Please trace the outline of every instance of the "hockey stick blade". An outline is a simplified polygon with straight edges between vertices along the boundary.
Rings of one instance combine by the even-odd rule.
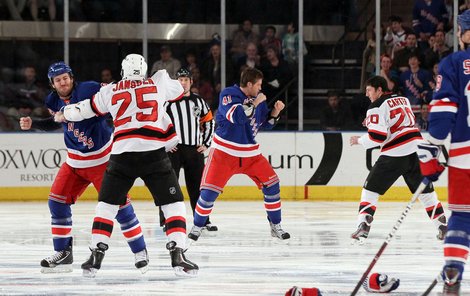
[[[415,202],[419,196],[430,182],[427,178],[424,178],[416,190],[407,206],[404,211],[403,211],[385,240],[377,253],[374,257],[366,270],[356,285],[353,291],[350,295],[352,296],[356,295],[362,285],[362,284],[370,272],[377,262],[380,257],[400,226]]]

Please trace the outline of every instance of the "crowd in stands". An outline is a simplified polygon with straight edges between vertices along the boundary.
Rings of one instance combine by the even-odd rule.
[[[379,45],[383,54],[380,56],[379,75],[385,78],[391,91],[408,97],[413,106],[413,110],[417,115],[417,126],[424,130],[427,130],[427,108],[435,88],[438,65],[442,59],[453,52],[452,5],[451,1],[437,0],[415,0],[412,12],[412,22],[406,25],[400,16],[390,16],[386,25],[382,25],[381,39]],[[371,28],[369,39],[364,54],[366,64],[363,70],[365,79],[375,74],[376,70],[375,59],[375,48],[378,44],[373,36],[376,32]],[[459,13],[470,8],[470,1],[461,1],[459,8]]]
[[[239,29],[233,32],[230,40],[226,62],[225,82],[227,86],[238,82],[241,72],[247,67],[260,69],[265,75],[263,89],[269,99],[277,98],[288,83],[294,79],[297,57],[296,45],[292,41],[298,39],[294,23],[290,23],[287,27],[285,36],[278,36],[275,26],[266,26],[262,34],[258,34],[253,31],[253,26],[251,20],[245,20],[240,24]],[[44,107],[44,100],[50,89],[46,77],[36,77],[36,66],[27,64],[20,69],[14,70],[8,67],[1,67],[3,71],[0,80],[0,131],[12,131],[19,130],[18,119],[23,116],[46,117],[50,115]],[[173,56],[172,48],[177,45],[165,44],[158,48],[159,55],[156,60],[149,60],[150,69],[148,74],[151,75],[159,70],[165,69],[173,79],[178,70],[183,67],[191,71],[193,78],[192,91],[200,94],[208,103],[215,112],[218,106],[218,96],[222,88],[221,75],[221,60],[222,54],[219,34],[214,34],[213,39],[206,45],[207,52],[200,52],[193,48],[188,48],[182,56]],[[109,65],[103,65],[96,79],[103,83],[109,83],[119,78]],[[93,79],[80,76],[80,81]],[[304,49],[304,54],[308,53]]]
[[[362,82],[374,75],[378,66],[380,75],[386,78],[390,91],[408,97],[417,115],[417,125],[426,130],[426,110],[436,84],[437,66],[442,59],[453,51],[453,31],[451,17],[452,8],[448,0],[416,0],[411,14],[412,22],[404,23],[401,17],[393,15],[381,27],[381,40],[375,41],[375,25],[372,24],[363,57],[364,62]],[[230,34],[227,50],[225,81],[226,85],[237,83],[240,73],[247,67],[255,67],[261,70],[265,76],[262,87],[268,98],[277,97],[287,84],[297,75],[298,51],[298,34],[294,23],[285,21],[286,27],[280,34],[273,25],[260,25],[260,34],[254,31],[252,21],[247,18],[241,22],[239,28]],[[173,44],[164,44],[156,49],[160,55],[154,60],[149,60],[150,69],[149,75],[161,69],[166,69],[172,78],[181,67],[191,70],[193,77],[192,91],[199,93],[208,102],[212,109],[216,110],[218,102],[218,95],[221,90],[221,51],[220,38],[216,33],[202,52],[200,48],[187,48],[184,53],[178,52],[174,56],[173,51],[177,46]],[[45,79],[36,77],[36,70],[32,63],[25,63],[21,69],[15,70],[3,66],[0,82],[0,131],[18,130],[17,121],[18,116],[30,115],[38,117],[49,116],[42,105],[44,97],[50,89]],[[367,108],[367,97],[356,101],[342,100],[340,91],[329,91],[328,96],[328,104],[320,114],[320,128],[326,130],[344,130],[360,128],[363,117]],[[47,0],[27,1],[19,1],[7,0],[7,5],[10,12],[10,19],[21,20],[25,14],[34,20],[52,20],[60,19],[60,1]],[[128,1],[102,1],[70,0],[72,15],[85,16],[91,20],[101,21],[109,15],[114,15],[113,9],[124,9]],[[227,1],[227,6],[245,4],[245,11],[253,11],[247,7],[263,5],[280,6],[280,1],[273,1],[255,3],[251,1]],[[100,75],[101,82],[108,83],[119,78],[109,65],[104,65]],[[157,5],[167,10],[175,5],[188,2],[183,0],[179,1],[149,0],[149,7]],[[375,46],[381,47],[380,65],[375,65]],[[461,1],[460,12],[470,7],[470,0]],[[205,1],[204,7],[220,5],[218,0]],[[280,11],[293,16],[294,1],[287,1],[292,11]],[[304,56],[308,53],[306,45],[302,49]],[[307,2],[306,10],[312,9]],[[87,8],[95,13],[87,13]],[[138,16],[139,10],[132,15]],[[170,21],[163,18],[159,21]],[[43,8],[43,13],[37,12]]]

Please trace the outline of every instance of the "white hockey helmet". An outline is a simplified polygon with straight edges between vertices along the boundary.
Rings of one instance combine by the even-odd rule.
[[[128,54],[123,60],[121,66],[121,73],[122,79],[133,80],[140,80],[145,79],[148,67],[144,57],[138,54]]]

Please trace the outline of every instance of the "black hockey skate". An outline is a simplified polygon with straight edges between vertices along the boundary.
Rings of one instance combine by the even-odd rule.
[[[53,255],[44,259],[40,262],[41,268],[41,273],[64,273],[73,271],[72,262],[73,264],[73,259],[72,246],[70,245],[67,249],[57,252]]]
[[[176,246],[176,242],[171,241],[166,244],[166,248],[170,251],[171,261],[172,266],[177,276],[188,277],[196,277],[199,269],[197,265],[187,259],[184,254],[184,250],[181,248]]]
[[[140,270],[142,274],[146,273],[148,271],[148,267],[149,259],[148,254],[146,249],[145,247],[142,251],[135,253],[135,267]]]
[[[271,236],[274,238],[276,238],[282,241],[290,239],[290,235],[289,233],[284,231],[281,226],[280,223],[276,224],[271,223],[273,222],[268,222],[270,223],[271,231]]]
[[[213,224],[208,220],[205,226],[204,227],[207,231],[211,232],[215,232],[218,231],[218,227],[217,226]]]
[[[443,291],[443,295],[448,296],[455,296],[460,295],[460,288],[461,284],[459,279],[458,281],[460,271],[456,268],[446,267],[444,271],[443,272],[444,284]]]
[[[442,216],[438,218],[438,220],[440,224],[438,227],[438,233],[436,236],[438,240],[444,240],[447,232],[447,222],[446,217],[447,216],[443,215]]]
[[[101,243],[98,243],[96,248],[90,248],[91,254],[88,260],[81,265],[81,267],[83,271],[83,276],[86,277],[95,277],[97,272],[100,268],[105,255],[105,251],[108,249],[108,245],[100,242]]]
[[[355,232],[351,234],[352,242],[354,244],[356,243],[363,244],[367,238],[371,227],[371,224],[373,220],[373,216],[368,214],[366,215],[365,216],[365,221],[359,224],[358,228]]]

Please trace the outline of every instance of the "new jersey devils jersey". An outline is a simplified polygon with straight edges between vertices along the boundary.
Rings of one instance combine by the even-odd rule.
[[[451,134],[451,141],[449,153],[448,165],[451,166],[464,169],[470,169],[470,117],[469,113],[470,91],[470,48],[465,51],[461,51],[454,53],[443,59],[439,65],[436,87],[430,106],[429,121],[429,125],[430,141],[435,144],[440,144],[445,140],[449,133]]]
[[[183,88],[179,82],[170,78],[166,70],[160,70],[150,78],[138,81],[122,80],[116,83],[105,86],[94,96],[91,102],[92,107],[96,113],[102,115],[109,112],[113,116],[115,130],[114,133],[114,142],[111,154],[120,154],[124,152],[150,151],[159,149],[163,147],[168,148],[174,146],[179,142],[174,127],[168,114],[166,113],[164,105],[166,101],[175,101],[181,98],[183,94]]]
[[[112,145],[112,130],[106,122],[106,117],[94,117],[78,122],[74,122],[62,123],[64,134],[64,139],[67,149],[67,156],[66,163],[75,168],[84,168],[96,166],[104,163],[108,161]],[[90,99],[100,88],[100,84],[93,81],[79,82],[74,86],[70,100],[66,101],[62,100],[56,92],[51,92],[46,99],[45,103],[48,109],[54,112],[60,111],[61,108],[69,104],[77,103],[86,99]]]
[[[422,137],[418,129],[414,127],[415,123],[415,117],[412,111],[409,100],[405,97],[401,96],[387,94],[382,96],[371,104],[367,112],[365,123],[368,129],[368,133],[360,138],[358,142],[366,148],[370,148],[380,146],[382,155],[395,156],[404,156],[417,152],[417,143],[422,141]]]
[[[219,105],[216,117],[216,123],[217,127],[213,139],[211,146],[233,156],[244,157],[249,157],[261,154],[259,149],[259,145],[255,140],[255,136],[260,128],[267,129],[272,129],[273,125],[268,122],[269,111],[266,102],[259,103],[250,119],[245,114],[243,106],[252,103],[255,98],[250,98],[243,93],[238,85],[234,85],[223,90],[220,95],[219,100]]]

